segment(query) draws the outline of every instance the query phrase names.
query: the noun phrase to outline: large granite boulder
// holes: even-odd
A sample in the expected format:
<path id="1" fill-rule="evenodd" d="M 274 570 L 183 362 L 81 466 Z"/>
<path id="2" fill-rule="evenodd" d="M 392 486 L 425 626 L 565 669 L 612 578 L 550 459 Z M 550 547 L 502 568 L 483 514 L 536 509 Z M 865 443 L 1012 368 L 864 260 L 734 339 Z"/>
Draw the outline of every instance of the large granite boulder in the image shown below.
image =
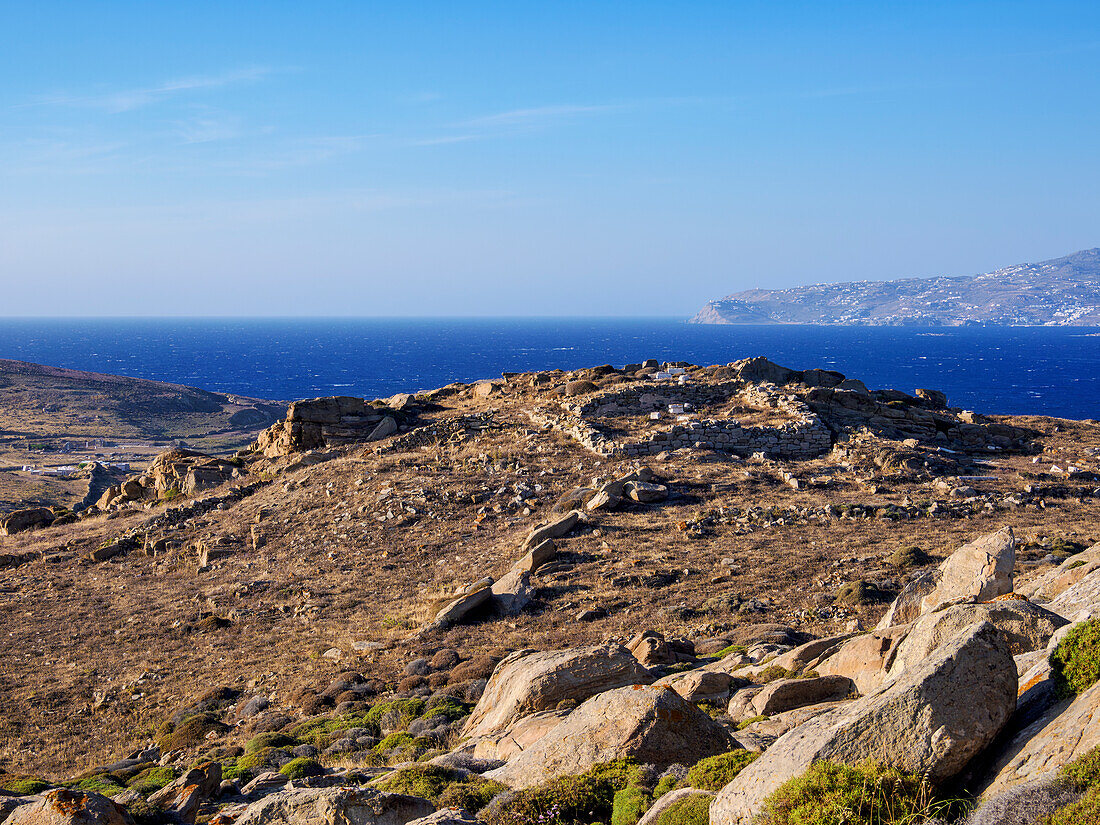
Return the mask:
<path id="1" fill-rule="evenodd" d="M 888 665 L 887 675 L 892 676 L 921 663 L 947 640 L 966 628 L 982 621 L 987 621 L 994 625 L 1006 638 L 1012 656 L 1043 649 L 1056 630 L 1068 623 L 1064 618 L 1040 606 L 1023 600 L 1007 599 L 978 604 L 960 604 L 925 615 L 911 625 L 909 631 L 900 642 Z"/>
<path id="2" fill-rule="evenodd" d="M 972 599 L 978 601 L 986 601 L 1012 592 L 1015 561 L 1015 539 L 1011 528 L 1006 528 L 984 536 L 959 548 L 940 565 L 937 586 L 921 600 L 921 613 L 927 613 L 945 603 L 960 599 Z"/>
<path id="3" fill-rule="evenodd" d="M 1085 614 L 1100 614 L 1100 570 L 1094 569 L 1043 606 L 1071 620 L 1079 620 Z"/>
<path id="4" fill-rule="evenodd" d="M 711 825 L 746 825 L 761 808 L 765 799 L 787 780 L 804 772 L 814 761 L 826 759 L 852 764 L 871 758 L 926 776 L 934 782 L 941 782 L 959 773 L 968 761 L 988 745 L 1001 730 L 1015 707 L 1017 681 L 1016 670 L 1005 637 L 991 623 L 983 622 L 966 629 L 940 647 L 921 664 L 906 671 L 869 696 L 814 717 L 782 736 L 719 794 L 711 808 Z"/>
<path id="5" fill-rule="evenodd" d="M 671 689 L 644 685 L 633 685 L 604 692 L 585 701 L 560 724 L 501 768 L 488 772 L 486 776 L 516 788 L 530 787 L 560 776 L 582 773 L 597 764 L 628 757 L 662 767 L 675 763 L 692 764 L 700 759 L 728 751 L 738 746 L 732 736 L 708 715 Z"/>
<path id="6" fill-rule="evenodd" d="M 854 682 L 846 676 L 833 675 L 814 678 L 794 679 L 779 679 L 768 684 L 751 698 L 751 705 L 755 715 L 764 715 L 769 716 L 807 706 L 845 699 L 855 691 Z"/>
<path id="7" fill-rule="evenodd" d="M 1100 542 L 1079 553 L 1075 554 L 1064 560 L 1060 565 L 1027 583 L 1016 587 L 1016 591 L 1036 601 L 1047 602 L 1056 599 L 1064 592 L 1075 585 L 1087 576 L 1100 568 Z"/>
<path id="8" fill-rule="evenodd" d="M 35 802 L 17 807 L 6 819 L 4 825 L 134 825 L 133 820 L 123 808 L 108 798 L 96 793 L 61 788 L 48 791 Z"/>
<path id="9" fill-rule="evenodd" d="M 425 799 L 366 788 L 333 787 L 290 789 L 272 794 L 248 806 L 235 821 L 233 825 L 402 825 L 426 817 L 435 812 L 435 807 Z"/>
<path id="10" fill-rule="evenodd" d="M 845 642 L 830 655 L 814 665 L 814 670 L 821 676 L 840 675 L 851 678 L 860 694 L 868 694 L 878 689 L 886 679 L 886 670 L 898 646 L 908 633 L 911 624 L 874 631 L 856 636 Z"/>
<path id="11" fill-rule="evenodd" d="M 582 701 L 598 693 L 626 685 L 647 684 L 653 680 L 648 672 L 626 648 L 615 644 L 594 647 L 541 652 L 526 650 L 514 652 L 499 663 L 492 674 L 483 694 L 466 723 L 462 732 L 467 736 L 483 736 L 505 730 L 518 718 L 524 715 L 555 708 L 564 700 Z"/>
<path id="12" fill-rule="evenodd" d="M 54 513 L 50 509 L 44 508 L 28 508 L 14 511 L 0 518 L 0 535 L 9 536 L 22 532 L 49 526 L 55 519 Z"/>
<path id="13" fill-rule="evenodd" d="M 476 737 L 466 740 L 461 747 L 461 751 L 480 759 L 507 760 L 530 747 L 564 720 L 571 711 L 563 709 L 539 712 L 522 717 L 503 731 Z"/>
<path id="14" fill-rule="evenodd" d="M 1040 718 L 1017 734 L 1006 747 L 992 774 L 993 778 L 985 789 L 985 796 L 992 796 L 1010 788 L 1029 782 L 1053 778 L 1061 767 L 1100 744 L 1100 682 L 1072 700 L 1064 700 L 1050 707 Z"/>

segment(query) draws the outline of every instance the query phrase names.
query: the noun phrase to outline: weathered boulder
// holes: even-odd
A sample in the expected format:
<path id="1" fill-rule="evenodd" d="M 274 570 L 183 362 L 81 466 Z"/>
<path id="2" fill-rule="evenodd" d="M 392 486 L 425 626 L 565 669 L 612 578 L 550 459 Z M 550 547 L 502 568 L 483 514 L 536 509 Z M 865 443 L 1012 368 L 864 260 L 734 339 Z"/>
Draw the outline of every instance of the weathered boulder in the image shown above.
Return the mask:
<path id="1" fill-rule="evenodd" d="M 478 825 L 478 821 L 474 816 L 462 809 L 456 808 L 444 808 L 424 817 L 412 821 L 407 825 Z"/>
<path id="2" fill-rule="evenodd" d="M 958 599 L 972 599 L 984 602 L 1012 591 L 1015 556 L 1015 539 L 1011 527 L 984 536 L 959 548 L 940 565 L 938 582 L 934 590 L 921 600 L 921 613 L 927 613 L 945 603 Z"/>
<path id="3" fill-rule="evenodd" d="M 546 539 L 530 549 L 524 557 L 517 561 L 514 567 L 525 571 L 532 572 L 555 557 L 556 553 L 556 548 L 553 539 Z"/>
<path id="4" fill-rule="evenodd" d="M 530 575 L 526 569 L 515 567 L 491 585 L 491 599 L 498 613 L 505 616 L 511 616 L 518 615 L 531 600 L 533 589 L 530 583 Z"/>
<path id="5" fill-rule="evenodd" d="M 561 537 L 570 532 L 582 518 L 582 514 L 578 511 L 574 510 L 557 520 L 534 530 L 527 536 L 521 547 L 525 552 L 540 545 L 547 540 Z"/>
<path id="6" fill-rule="evenodd" d="M 730 674 L 719 671 L 712 671 L 701 669 L 669 675 L 658 680 L 653 685 L 671 688 L 686 700 L 693 703 L 706 702 L 717 703 L 724 702 L 729 696 L 734 679 Z"/>
<path id="7" fill-rule="evenodd" d="M 876 690 L 886 680 L 886 670 L 896 648 L 910 630 L 910 624 L 898 627 L 892 627 L 856 636 L 845 642 L 832 654 L 814 665 L 814 670 L 820 675 L 842 675 L 852 679 L 860 693 L 866 695 Z"/>
<path id="8" fill-rule="evenodd" d="M 1089 575 L 1100 568 L 1100 542 L 1079 553 L 1072 555 L 1055 568 L 1049 571 L 1032 581 L 1016 587 L 1016 591 L 1035 601 L 1047 602 L 1055 599 Z"/>
<path id="9" fill-rule="evenodd" d="M 400 409 L 360 398 L 341 396 L 332 396 L 294 402 L 289 406 L 285 420 L 277 422 L 261 433 L 248 450 L 253 453 L 260 453 L 269 458 L 275 458 L 299 452 L 330 448 L 377 440 L 397 432 L 399 422 L 414 416 L 415 410 L 407 398 L 401 400 Z"/>
<path id="10" fill-rule="evenodd" d="M 847 677 L 835 675 L 802 679 L 781 679 L 770 683 L 752 697 L 751 705 L 755 715 L 772 715 L 806 706 L 845 699 L 856 690 L 854 682 Z"/>
<path id="11" fill-rule="evenodd" d="M 1045 605 L 1050 610 L 1069 619 L 1076 619 L 1080 615 L 1086 613 L 1100 613 L 1100 570 L 1094 569 Z"/>
<path id="12" fill-rule="evenodd" d="M 705 713 L 668 688 L 634 685 L 604 692 L 585 701 L 559 725 L 504 766 L 484 775 L 516 788 L 529 787 L 560 776 L 582 773 L 597 764 L 627 757 L 662 767 L 675 763 L 692 764 L 702 758 L 727 751 L 735 747 L 735 741 L 726 730 Z"/>
<path id="13" fill-rule="evenodd" d="M 492 586 L 494 581 L 488 576 L 468 586 L 463 593 L 439 610 L 431 623 L 432 627 L 447 627 L 461 620 L 474 610 L 489 601 L 493 595 Z"/>
<path id="14" fill-rule="evenodd" d="M 44 508 L 30 508 L 13 511 L 0 519 L 0 535 L 9 536 L 22 532 L 49 526 L 55 519 L 54 513 L 50 509 Z"/>
<path id="15" fill-rule="evenodd" d="M 484 691 L 462 731 L 467 736 L 480 736 L 506 730 L 519 716 L 555 708 L 564 700 L 582 701 L 598 693 L 626 685 L 647 684 L 653 680 L 647 671 L 622 645 L 610 644 L 602 646 L 542 652 L 524 650 L 513 653 L 499 663 L 492 674 Z"/>
<path id="16" fill-rule="evenodd" d="M 921 663 L 939 646 L 962 630 L 981 621 L 988 621 L 1005 635 L 1011 655 L 1016 655 L 1044 648 L 1054 632 L 1067 623 L 1065 619 L 1040 606 L 1023 600 L 1006 599 L 979 604 L 961 604 L 927 614 L 912 624 L 887 664 L 887 675 L 892 676 Z"/>
<path id="17" fill-rule="evenodd" d="M 527 749 L 563 721 L 571 710 L 553 710 L 536 713 L 521 717 L 504 731 L 471 738 L 464 743 L 461 750 L 480 759 L 508 760 L 520 752 Z"/>
<path id="18" fill-rule="evenodd" d="M 676 661 L 676 657 L 666 641 L 663 635 L 654 631 L 645 631 L 638 634 L 626 644 L 627 649 L 635 656 L 641 664 L 648 666 L 672 663 Z"/>
<path id="19" fill-rule="evenodd" d="M 730 365 L 738 378 L 744 381 L 752 383 L 770 383 L 778 385 L 786 384 L 801 379 L 801 373 L 778 365 L 763 356 L 757 356 L 740 360 Z"/>
<path id="20" fill-rule="evenodd" d="M 904 586 L 877 625 L 875 629 L 883 629 L 911 623 L 920 617 L 923 599 L 932 593 L 936 588 L 939 578 L 939 570 L 929 570 L 918 575 Z"/>
<path id="21" fill-rule="evenodd" d="M 177 778 L 149 797 L 149 802 L 170 813 L 181 822 L 193 825 L 201 802 L 214 796 L 220 786 L 222 775 L 221 764 L 217 762 L 208 762 L 201 766 L 189 770 L 182 776 Z"/>
<path id="22" fill-rule="evenodd" d="M 403 825 L 431 814 L 436 810 L 430 802 L 422 798 L 383 792 L 368 788 L 333 787 L 292 789 L 277 792 L 249 805 L 235 821 L 234 825 Z"/>
<path id="23" fill-rule="evenodd" d="M 635 502 L 644 503 L 652 503 L 666 499 L 668 496 L 668 490 L 666 486 L 638 481 L 630 481 L 624 485 L 623 489 L 626 496 Z"/>
<path id="24" fill-rule="evenodd" d="M 1002 751 L 1002 756 L 992 772 L 993 778 L 984 791 L 984 795 L 991 796 L 1024 783 L 1054 777 L 1062 766 L 1100 744 L 1100 683 L 1098 683 L 1071 700 L 1064 700 L 1050 707 L 1040 718 L 1017 734 Z"/>
<path id="25" fill-rule="evenodd" d="M 939 783 L 955 775 L 1000 732 L 1016 704 L 1016 670 L 1005 638 L 992 624 L 985 622 L 966 629 L 945 643 L 922 663 L 887 683 L 875 693 L 812 718 L 782 736 L 758 759 L 722 790 L 712 806 L 710 820 L 713 825 L 743 825 L 759 811 L 765 798 L 785 781 L 802 773 L 814 761 L 826 759 L 852 764 L 869 757 L 926 776 Z"/>
<path id="26" fill-rule="evenodd" d="M 15 808 L 5 821 L 4 825 L 133 825 L 133 820 L 126 811 L 109 798 L 96 793 L 61 788 L 48 791 L 35 802 Z"/>

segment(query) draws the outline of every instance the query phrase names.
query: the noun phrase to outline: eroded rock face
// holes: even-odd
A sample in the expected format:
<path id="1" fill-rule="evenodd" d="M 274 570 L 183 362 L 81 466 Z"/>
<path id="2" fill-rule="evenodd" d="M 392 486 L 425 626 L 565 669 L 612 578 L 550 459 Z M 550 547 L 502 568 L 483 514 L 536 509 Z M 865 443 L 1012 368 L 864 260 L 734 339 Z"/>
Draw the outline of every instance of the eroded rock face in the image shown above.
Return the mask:
<path id="1" fill-rule="evenodd" d="M 295 789 L 280 791 L 250 805 L 236 821 L 234 825 L 340 825 L 403 825 L 436 812 L 434 806 L 425 799 L 398 794 L 384 793 L 373 789 L 337 787 Z"/>
<path id="2" fill-rule="evenodd" d="M 1076 620 L 1083 614 L 1100 614 L 1100 569 L 1094 569 L 1045 605 L 1049 609 L 1071 620 Z"/>
<path id="3" fill-rule="evenodd" d="M 242 475 L 242 469 L 234 462 L 186 449 L 175 449 L 159 454 L 145 471 L 128 479 L 119 486 L 110 487 L 95 504 L 100 510 L 109 510 L 132 502 L 155 501 L 173 494 L 192 495 L 203 490 L 213 488 Z"/>
<path id="4" fill-rule="evenodd" d="M 1036 721 L 1018 734 L 1006 747 L 984 795 L 992 796 L 1010 788 L 1029 782 L 1054 777 L 1062 766 L 1100 744 L 1100 682 L 1070 701 L 1066 700 L 1054 705 Z"/>
<path id="5" fill-rule="evenodd" d="M 463 752 L 467 752 L 480 759 L 508 760 L 527 749 L 552 730 L 566 718 L 571 711 L 567 710 L 552 710 L 524 716 L 504 731 L 467 740 L 462 747 Z"/>
<path id="6" fill-rule="evenodd" d="M 922 663 L 884 685 L 878 692 L 810 719 L 781 737 L 719 794 L 711 808 L 711 825 L 744 825 L 761 809 L 764 799 L 787 780 L 804 772 L 814 760 L 827 759 L 853 764 L 869 757 L 928 777 L 938 783 L 955 775 L 999 733 L 1014 709 L 1017 685 L 1016 670 L 1005 637 L 990 623 L 984 622 L 966 629 L 945 643 Z"/>
<path id="7" fill-rule="evenodd" d="M 133 820 L 126 811 L 110 799 L 97 793 L 63 789 L 55 789 L 45 793 L 39 801 L 16 808 L 5 821 L 5 825 L 134 825 Z"/>
<path id="8" fill-rule="evenodd" d="M 1017 591 L 1036 601 L 1045 602 L 1055 599 L 1100 567 L 1100 542 L 1081 552 L 1068 558 L 1057 567 L 1025 585 L 1017 587 Z"/>
<path id="9" fill-rule="evenodd" d="M 860 694 L 868 694 L 878 689 L 886 679 L 886 669 L 897 647 L 909 631 L 911 625 L 902 625 L 857 636 L 845 642 L 831 655 L 814 666 L 815 671 L 821 675 L 841 675 L 851 678 Z"/>
<path id="10" fill-rule="evenodd" d="M 837 675 L 803 679 L 781 679 L 770 683 L 752 697 L 751 706 L 755 715 L 772 715 L 806 706 L 845 699 L 854 692 L 855 686 L 851 679 Z"/>
<path id="11" fill-rule="evenodd" d="M 260 453 L 269 458 L 275 458 L 293 453 L 379 440 L 396 432 L 400 421 L 414 412 L 406 399 L 399 410 L 378 402 L 373 403 L 361 398 L 334 396 L 294 402 L 289 408 L 286 419 L 273 425 L 263 432 L 250 447 L 251 452 Z"/>
<path id="12" fill-rule="evenodd" d="M 554 709 L 564 700 L 582 701 L 598 693 L 626 685 L 647 684 L 653 680 L 647 670 L 622 645 L 610 644 L 596 647 L 540 652 L 525 650 L 511 654 L 498 664 L 463 730 L 465 736 L 482 736 L 506 730 L 517 718 L 527 714 Z"/>
<path id="13" fill-rule="evenodd" d="M 597 764 L 627 757 L 662 767 L 675 763 L 692 764 L 702 758 L 725 752 L 737 746 L 733 737 L 705 713 L 670 689 L 656 686 L 634 685 L 604 692 L 587 700 L 556 727 L 501 768 L 485 775 L 516 788 L 529 787 L 554 778 L 583 772 Z"/>
<path id="14" fill-rule="evenodd" d="M 1015 557 L 1015 539 L 1011 527 L 984 536 L 960 548 L 945 560 L 939 569 L 939 580 L 934 590 L 921 600 L 921 613 L 927 613 L 945 603 L 958 599 L 973 599 L 977 601 L 986 601 L 1012 592 Z"/>

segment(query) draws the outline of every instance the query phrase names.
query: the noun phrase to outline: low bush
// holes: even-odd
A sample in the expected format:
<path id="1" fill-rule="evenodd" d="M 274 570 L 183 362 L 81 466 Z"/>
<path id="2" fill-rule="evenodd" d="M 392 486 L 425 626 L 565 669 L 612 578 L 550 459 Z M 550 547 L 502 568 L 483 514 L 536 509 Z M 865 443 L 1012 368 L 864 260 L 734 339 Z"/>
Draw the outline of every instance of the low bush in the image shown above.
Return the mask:
<path id="1" fill-rule="evenodd" d="M 431 764 L 418 764 L 401 768 L 377 781 L 377 787 L 385 791 L 421 797 L 436 803 L 440 794 L 450 785 L 462 779 L 463 774 L 453 769 Z"/>
<path id="2" fill-rule="evenodd" d="M 81 790 L 97 793 L 106 796 L 113 796 L 125 790 L 125 787 L 114 774 L 107 773 L 103 774 L 98 774 L 88 777 L 77 782 L 75 787 Z"/>
<path id="3" fill-rule="evenodd" d="M 709 825 L 709 808 L 712 800 L 711 796 L 699 795 L 692 795 L 675 801 L 657 817 L 656 825 Z"/>
<path id="4" fill-rule="evenodd" d="M 37 794 L 51 787 L 49 783 L 37 777 L 25 776 L 14 776 L 8 777 L 0 778 L 0 789 L 7 791 L 18 796 Z"/>
<path id="5" fill-rule="evenodd" d="M 244 747 L 246 753 L 252 753 L 266 748 L 273 747 L 281 748 L 295 745 L 299 743 L 293 736 L 279 732 L 265 732 L 254 737 L 247 742 Z"/>
<path id="6" fill-rule="evenodd" d="M 474 776 L 467 779 L 449 784 L 439 795 L 437 804 L 441 808 L 459 808 L 472 813 L 478 813 L 496 797 L 507 790 L 506 786 L 498 782 L 480 777 Z"/>
<path id="7" fill-rule="evenodd" d="M 221 733 L 229 729 L 214 713 L 206 712 L 191 716 L 176 724 L 169 723 L 162 727 L 157 742 L 162 752 L 192 748 L 204 742 L 207 734 L 213 731 Z"/>
<path id="8" fill-rule="evenodd" d="M 632 760 L 618 760 L 596 766 L 584 774 L 562 777 L 537 786 L 502 795 L 484 810 L 481 818 L 489 825 L 580 825 L 598 822 L 607 822 L 613 811 L 615 793 L 640 780 L 639 766 Z"/>
<path id="9" fill-rule="evenodd" d="M 635 825 L 641 818 L 651 805 L 653 801 L 652 793 L 637 785 L 631 785 L 615 793 L 613 799 L 611 821 L 611 825 Z"/>
<path id="10" fill-rule="evenodd" d="M 727 753 L 703 759 L 690 769 L 685 780 L 686 785 L 702 790 L 717 791 L 725 787 L 748 765 L 760 755 L 743 749 L 736 749 Z"/>
<path id="11" fill-rule="evenodd" d="M 281 767 L 279 772 L 283 775 L 293 780 L 313 776 L 323 775 L 324 769 L 320 763 L 313 759 L 306 757 L 298 757 L 288 762 Z"/>
<path id="12" fill-rule="evenodd" d="M 155 766 L 147 768 L 134 776 L 127 783 L 127 787 L 143 795 L 147 796 L 159 790 L 176 778 L 176 773 L 173 768 L 166 766 Z"/>
<path id="13" fill-rule="evenodd" d="M 826 761 L 815 762 L 804 774 L 787 781 L 765 800 L 765 809 L 768 825 L 879 825 L 917 821 L 921 815 L 928 814 L 933 803 L 930 786 L 920 778 L 896 769 L 868 762 L 853 766 Z"/>
<path id="14" fill-rule="evenodd" d="M 1073 628 L 1062 640 L 1050 656 L 1054 680 L 1060 693 L 1067 696 L 1083 692 L 1100 680 L 1100 619 L 1090 619 Z"/>

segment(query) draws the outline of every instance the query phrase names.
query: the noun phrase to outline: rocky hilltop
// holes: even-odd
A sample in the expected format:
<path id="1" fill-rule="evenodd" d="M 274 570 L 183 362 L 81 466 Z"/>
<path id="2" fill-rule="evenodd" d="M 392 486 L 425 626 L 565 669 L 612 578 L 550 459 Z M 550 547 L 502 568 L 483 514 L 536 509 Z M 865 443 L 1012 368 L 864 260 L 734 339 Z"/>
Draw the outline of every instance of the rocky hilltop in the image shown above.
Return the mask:
<path id="1" fill-rule="evenodd" d="M 758 357 L 713 366 L 655 362 L 526 373 L 377 400 L 336 397 L 300 401 L 234 455 L 173 448 L 69 513 L 26 507 L 0 517 L 0 822 L 4 825 L 269 825 L 437 825 L 639 825 L 850 823 L 1088 823 L 1100 797 L 1100 528 L 1100 427 L 1093 421 L 991 416 L 955 407 L 935 388 L 871 391 L 857 378 L 826 370 L 787 368 Z"/>
<path id="2" fill-rule="evenodd" d="M 708 302 L 689 322 L 700 324 L 795 324 L 953 326 L 972 324 L 1016 326 L 1100 326 L 1100 247 L 1038 263 L 1016 265 L 981 275 L 822 284 L 778 290 L 751 289 Z"/>

